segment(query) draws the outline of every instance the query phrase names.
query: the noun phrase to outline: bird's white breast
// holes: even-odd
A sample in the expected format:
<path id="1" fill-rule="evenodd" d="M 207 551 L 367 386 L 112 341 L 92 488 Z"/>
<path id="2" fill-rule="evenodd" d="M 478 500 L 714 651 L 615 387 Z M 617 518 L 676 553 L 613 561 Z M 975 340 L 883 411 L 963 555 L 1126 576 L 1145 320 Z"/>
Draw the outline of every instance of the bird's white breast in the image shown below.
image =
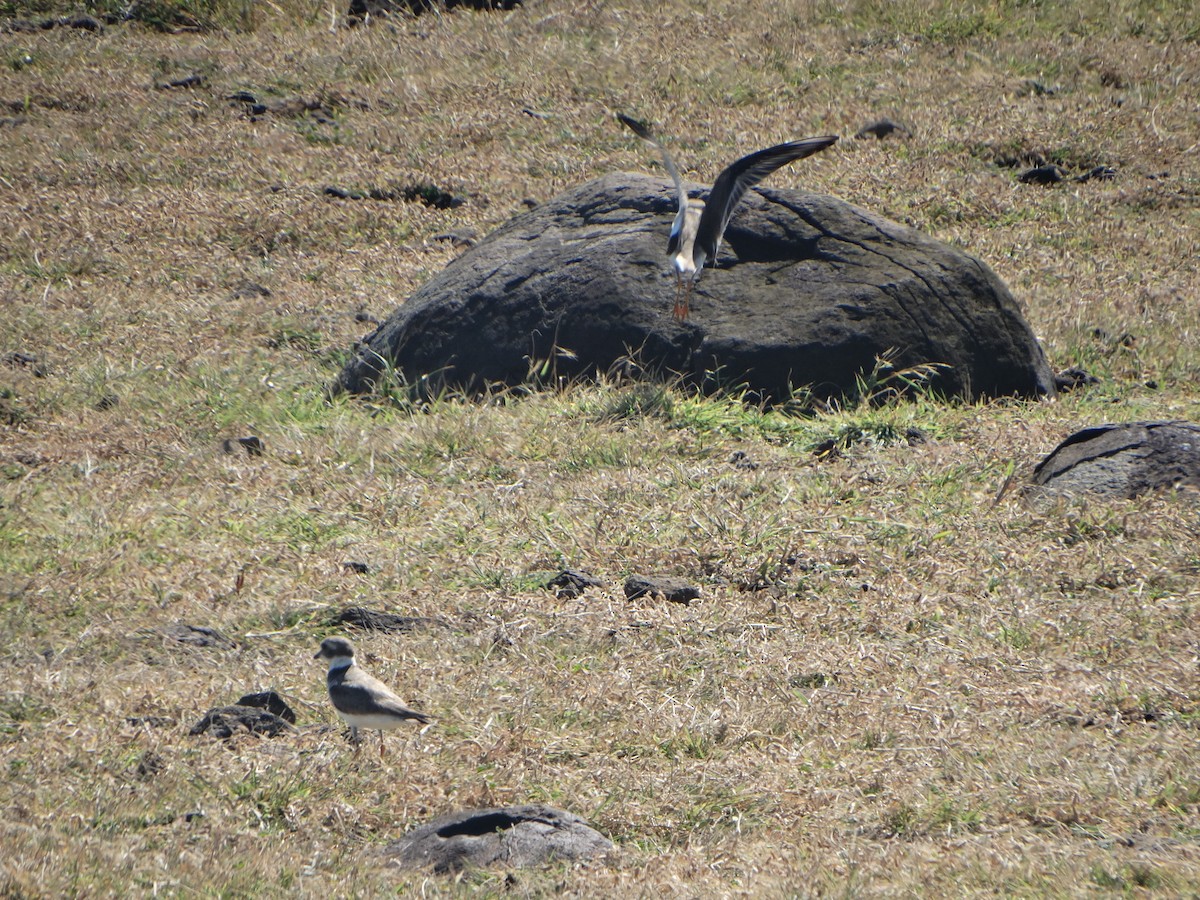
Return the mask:
<path id="1" fill-rule="evenodd" d="M 399 716 L 382 713 L 348 714 L 338 710 L 338 714 L 347 724 L 358 728 L 376 730 L 387 730 L 408 724 L 409 720 Z"/>

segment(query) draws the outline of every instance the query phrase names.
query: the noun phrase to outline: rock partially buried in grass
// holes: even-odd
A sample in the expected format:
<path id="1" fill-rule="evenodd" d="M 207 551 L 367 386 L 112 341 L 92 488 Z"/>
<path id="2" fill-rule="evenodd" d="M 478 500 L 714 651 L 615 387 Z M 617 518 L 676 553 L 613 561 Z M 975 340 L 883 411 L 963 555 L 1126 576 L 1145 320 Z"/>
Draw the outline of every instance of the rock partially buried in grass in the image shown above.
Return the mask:
<path id="1" fill-rule="evenodd" d="M 1020 174 L 1017 179 L 1022 183 L 1046 185 L 1055 184 L 1063 180 L 1067 173 L 1062 167 L 1052 164 L 1048 164 L 1030 169 Z"/>
<path id="2" fill-rule="evenodd" d="M 246 694 L 237 701 L 236 706 L 249 707 L 263 709 L 291 724 L 296 724 L 296 715 L 291 708 L 275 690 L 268 690 Z"/>
<path id="3" fill-rule="evenodd" d="M 457 7 L 478 10 L 510 10 L 520 5 L 520 0 L 350 0 L 348 11 L 348 20 L 351 25 L 357 25 L 394 14 L 418 15 L 431 10 L 440 11 L 444 10 L 449 11 Z"/>
<path id="4" fill-rule="evenodd" d="M 226 454 L 233 454 L 239 445 L 248 455 L 257 457 L 262 456 L 265 449 L 264 442 L 258 437 L 253 435 L 234 439 L 227 439 L 223 441 L 222 448 Z"/>
<path id="5" fill-rule="evenodd" d="M 0 362 L 13 369 L 22 368 L 28 369 L 36 377 L 41 378 L 48 374 L 47 368 L 40 364 L 38 356 L 18 351 L 11 351 L 0 357 Z"/>
<path id="6" fill-rule="evenodd" d="M 624 590 L 627 600 L 633 600 L 647 595 L 660 596 L 669 601 L 686 605 L 700 596 L 699 588 L 680 579 L 669 576 L 650 576 L 632 575 L 625 581 Z"/>
<path id="7" fill-rule="evenodd" d="M 104 32 L 104 24 L 99 20 L 89 15 L 80 14 L 35 20 L 9 20 L 1 30 L 7 30 L 16 33 L 31 33 L 39 31 L 46 31 L 60 27 L 77 29 L 97 33 Z"/>
<path id="8" fill-rule="evenodd" d="M 199 647 L 211 647 L 236 648 L 236 642 L 227 637 L 217 630 L 206 626 L 195 626 L 184 623 L 176 623 L 163 628 L 161 633 L 166 637 L 179 643 Z"/>
<path id="9" fill-rule="evenodd" d="M 412 869 L 432 868 L 438 874 L 455 872 L 471 866 L 479 867 L 497 864 L 513 868 L 536 866 L 554 860 L 574 861 L 597 858 L 614 850 L 612 843 L 575 814 L 543 805 L 522 805 L 462 811 L 442 816 L 413 830 L 383 851 L 398 867 Z"/>
<path id="10" fill-rule="evenodd" d="M 190 735 L 208 734 L 221 739 L 226 739 L 241 731 L 273 737 L 281 733 L 294 731 L 293 724 L 296 720 L 295 713 L 275 690 L 246 693 L 233 705 L 210 709 L 205 715 L 190 731 Z"/>
<path id="11" fill-rule="evenodd" d="M 515 217 L 450 263 L 357 346 L 331 390 L 361 393 L 405 384 L 426 395 L 447 387 L 475 393 L 495 384 L 553 383 L 615 371 L 677 373 L 685 382 L 712 391 L 742 384 L 754 398 L 785 402 L 807 385 L 814 399 L 853 395 L 891 348 L 900 348 L 889 362 L 897 372 L 938 363 L 927 384 L 936 392 L 961 396 L 1054 395 L 1053 374 L 1014 297 L 983 262 L 921 233 L 832 197 L 776 188 L 751 189 L 730 222 L 716 265 L 699 283 L 687 323 L 672 318 L 675 277 L 663 250 L 677 202 L 672 185 L 658 178 L 614 173 L 580 186 Z"/>
<path id="12" fill-rule="evenodd" d="M 235 705 L 210 709 L 190 731 L 191 735 L 209 734 L 220 739 L 227 739 L 241 731 L 272 737 L 294 730 L 289 722 L 263 708 Z"/>
<path id="13" fill-rule="evenodd" d="M 331 615 L 328 622 L 333 627 L 348 626 L 371 631 L 378 631 L 386 633 L 408 633 L 420 628 L 438 626 L 445 624 L 435 618 L 406 616 L 373 610 L 362 607 L 349 607 Z"/>
<path id="14" fill-rule="evenodd" d="M 545 584 L 547 589 L 556 590 L 558 599 L 573 599 L 579 597 L 588 587 L 604 587 L 604 582 L 587 572 L 579 570 L 565 569 Z"/>
<path id="15" fill-rule="evenodd" d="M 1066 439 L 1037 466 L 1025 494 L 1032 499 L 1052 499 L 1056 497 L 1087 494 L 1113 498 L 1131 498 L 1148 491 L 1167 488 L 1200 489 L 1200 425 L 1178 421 L 1102 425 L 1081 430 Z"/>
<path id="16" fill-rule="evenodd" d="M 883 118 L 865 125 L 855 134 L 855 138 L 860 140 L 872 137 L 881 140 L 893 134 L 903 137 L 911 137 L 911 131 L 906 127 L 887 118 Z"/>
<path id="17" fill-rule="evenodd" d="M 1068 367 L 1055 375 L 1055 382 L 1058 392 L 1062 393 L 1082 387 L 1099 384 L 1101 379 L 1078 367 Z"/>

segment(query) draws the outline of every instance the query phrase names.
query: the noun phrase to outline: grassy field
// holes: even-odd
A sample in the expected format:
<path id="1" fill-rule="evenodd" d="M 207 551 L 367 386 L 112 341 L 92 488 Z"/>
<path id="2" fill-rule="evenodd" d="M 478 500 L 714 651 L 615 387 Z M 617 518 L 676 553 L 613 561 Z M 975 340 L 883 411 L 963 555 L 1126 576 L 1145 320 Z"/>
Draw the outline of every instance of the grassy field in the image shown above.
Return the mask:
<path id="1" fill-rule="evenodd" d="M 1032 509 L 1004 487 L 1077 427 L 1111 421 L 1200 417 L 1200 23 L 1190 2 L 800 2 L 529 2 L 510 14 L 443 14 L 335 30 L 331 5 L 217 3 L 187 5 L 204 30 L 166 33 L 144 18 L 94 34 L 68 28 L 0 34 L 0 896 L 342 896 L 386 893 L 628 896 L 1177 895 L 1200 893 L 1200 523 L 1194 494 Z M 1052 402 L 853 404 L 802 420 L 720 399 L 614 384 L 409 407 L 322 395 L 353 342 L 461 251 L 434 237 L 452 229 L 485 233 L 536 200 L 612 170 L 659 171 L 654 156 L 613 119 L 618 109 L 652 121 L 697 181 L 738 155 L 788 138 L 836 132 L 841 144 L 770 181 L 834 194 L 970 250 L 1008 281 L 1057 369 L 1080 365 L 1103 381 Z M 388 870 L 377 851 L 412 825 L 465 806 L 544 801 L 581 814 L 619 845 L 612 864 L 442 878 Z M 331 612 L 351 604 L 441 620 L 408 636 L 356 635 L 365 664 L 437 723 L 389 740 L 389 756 L 352 752 L 335 726 L 315 652 Z M 265 687 L 280 690 L 299 713 L 299 734 L 224 742 L 187 734 L 204 710 Z M 1031 187 L 996 160 L 1040 155 L 1072 171 L 1113 165 L 1116 180 Z M 675 574 L 702 586 L 691 606 L 624 600 L 620 584 L 630 572 Z M 336 200 L 324 188 L 397 191 L 428 184 L 467 200 L 452 210 L 399 200 Z M 608 587 L 565 601 L 541 586 L 564 565 L 593 571 Z M 220 629 L 235 647 L 190 648 L 162 634 L 175 622 Z M 849 135 L 883 114 L 913 129 L 909 140 L 855 141 Z M 223 452 L 222 441 L 254 434 L 267 446 L 262 456 Z M 0 13 L 35 18 L 67 9 L 6 2 Z M 924 444 L 855 439 L 915 429 Z M 234 92 L 249 91 L 268 109 L 251 117 Z M 812 452 L 826 438 L 846 447 L 828 459 Z M 196 87 L 160 87 L 197 74 Z"/>

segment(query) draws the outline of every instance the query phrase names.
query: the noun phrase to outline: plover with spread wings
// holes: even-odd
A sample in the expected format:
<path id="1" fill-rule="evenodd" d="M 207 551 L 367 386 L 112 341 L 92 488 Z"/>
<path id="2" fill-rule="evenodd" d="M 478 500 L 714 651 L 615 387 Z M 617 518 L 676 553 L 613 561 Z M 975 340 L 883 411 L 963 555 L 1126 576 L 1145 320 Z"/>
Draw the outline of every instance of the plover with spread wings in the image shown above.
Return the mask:
<path id="1" fill-rule="evenodd" d="M 673 158 L 645 124 L 619 113 L 618 119 L 640 137 L 658 148 L 676 189 L 678 209 L 670 233 L 667 251 L 676 273 L 675 317 L 682 321 L 688 318 L 691 297 L 706 262 L 715 262 L 723 235 L 735 209 L 747 191 L 772 172 L 790 162 L 810 156 L 829 147 L 838 140 L 838 136 L 822 136 L 784 143 L 742 157 L 723 170 L 714 182 L 706 200 L 689 197 Z"/>
<path id="2" fill-rule="evenodd" d="M 397 727 L 408 721 L 427 723 L 431 720 L 426 714 L 409 709 L 401 699 L 383 683 L 366 672 L 354 662 L 354 645 L 346 638 L 332 637 L 324 639 L 314 659 L 328 659 L 327 687 L 330 699 L 337 713 L 350 727 L 352 741 L 357 749 L 359 740 L 358 733 L 359 728 L 380 730 L 380 755 L 384 755 L 383 731 Z"/>

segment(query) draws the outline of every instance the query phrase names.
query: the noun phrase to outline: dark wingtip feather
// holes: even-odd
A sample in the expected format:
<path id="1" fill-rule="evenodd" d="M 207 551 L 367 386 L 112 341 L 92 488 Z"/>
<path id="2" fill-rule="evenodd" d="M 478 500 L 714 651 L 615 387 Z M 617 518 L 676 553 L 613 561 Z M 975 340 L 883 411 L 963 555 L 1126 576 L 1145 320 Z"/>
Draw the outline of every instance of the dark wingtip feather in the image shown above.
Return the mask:
<path id="1" fill-rule="evenodd" d="M 632 131 L 640 137 L 646 140 L 653 140 L 649 127 L 645 124 L 622 113 L 617 113 L 617 118 Z"/>

